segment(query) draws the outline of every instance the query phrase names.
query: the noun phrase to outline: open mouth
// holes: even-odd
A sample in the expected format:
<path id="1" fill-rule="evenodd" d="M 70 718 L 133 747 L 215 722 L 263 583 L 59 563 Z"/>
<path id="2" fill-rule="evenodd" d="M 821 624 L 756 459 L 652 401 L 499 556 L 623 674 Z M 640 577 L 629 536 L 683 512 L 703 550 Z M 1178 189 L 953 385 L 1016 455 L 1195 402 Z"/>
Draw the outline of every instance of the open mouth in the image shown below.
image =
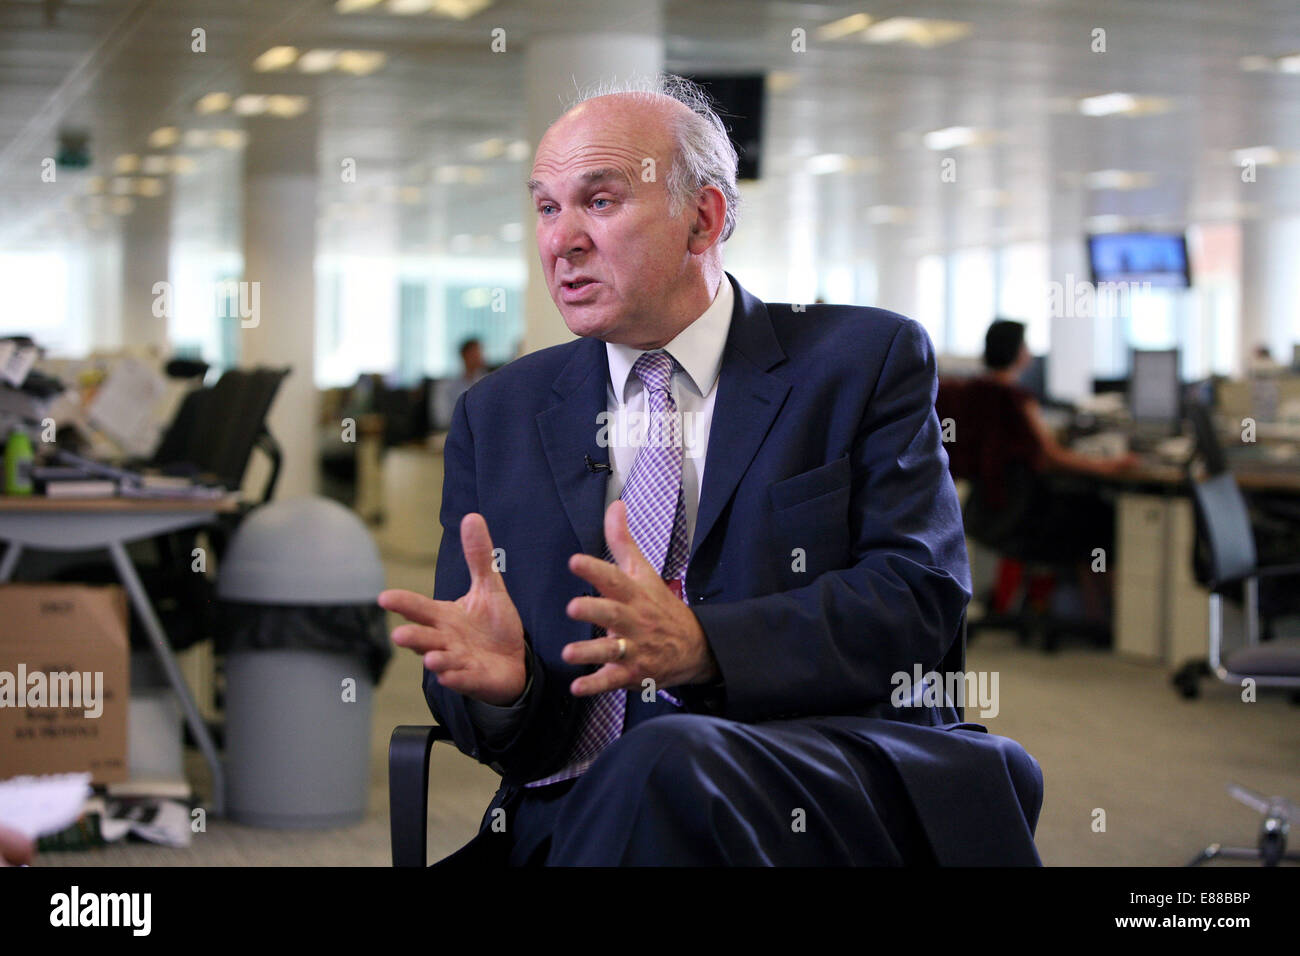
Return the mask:
<path id="1" fill-rule="evenodd" d="M 564 288 L 574 290 L 583 288 L 594 283 L 595 280 L 585 279 L 581 279 L 562 283 Z"/>

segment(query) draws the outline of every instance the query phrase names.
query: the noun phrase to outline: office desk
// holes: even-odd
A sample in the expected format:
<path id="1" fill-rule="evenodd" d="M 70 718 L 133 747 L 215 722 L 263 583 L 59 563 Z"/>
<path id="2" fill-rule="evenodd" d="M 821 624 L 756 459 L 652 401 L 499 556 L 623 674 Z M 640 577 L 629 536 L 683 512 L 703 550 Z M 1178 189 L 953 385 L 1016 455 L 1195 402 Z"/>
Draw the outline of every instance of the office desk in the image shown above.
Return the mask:
<path id="1" fill-rule="evenodd" d="M 1249 491 L 1300 495 L 1300 464 L 1276 465 L 1257 463 L 1236 463 L 1229 459 L 1229 468 L 1243 491 Z M 1100 481 L 1117 486 L 1121 489 L 1139 487 L 1175 491 L 1186 485 L 1186 471 L 1183 466 L 1161 459 L 1144 457 L 1143 461 L 1132 470 L 1103 477 Z"/>
<path id="2" fill-rule="evenodd" d="M 107 550 L 168 679 L 181 704 L 188 725 L 212 773 L 213 787 L 211 810 L 218 816 L 224 815 L 224 774 L 214 742 L 201 716 L 159 620 L 125 548 L 127 543 L 212 523 L 218 514 L 237 512 L 240 500 L 233 494 L 216 500 L 164 499 L 147 500 L 126 498 L 70 499 L 0 495 L 0 539 L 8 543 L 0 565 L 0 583 L 10 580 L 24 548 L 58 551 Z"/>

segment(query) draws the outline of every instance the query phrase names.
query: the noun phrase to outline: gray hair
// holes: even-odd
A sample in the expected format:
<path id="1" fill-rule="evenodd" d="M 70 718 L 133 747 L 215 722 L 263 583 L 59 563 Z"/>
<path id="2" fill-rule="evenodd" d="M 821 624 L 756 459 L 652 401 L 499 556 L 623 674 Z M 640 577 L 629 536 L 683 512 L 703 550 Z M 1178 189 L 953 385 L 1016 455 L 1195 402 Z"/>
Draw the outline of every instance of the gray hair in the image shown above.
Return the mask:
<path id="1" fill-rule="evenodd" d="M 708 93 L 697 83 L 675 74 L 660 74 L 652 78 L 621 81 L 602 81 L 582 89 L 569 105 L 568 110 L 595 97 L 617 94 L 629 94 L 649 99 L 658 96 L 666 96 L 688 107 L 692 114 L 676 124 L 677 149 L 665 180 L 671 215 L 677 216 L 695 199 L 703 188 L 711 186 L 718 188 L 726 199 L 726 210 L 720 242 L 730 239 L 738 220 L 740 197 L 737 185 L 738 155 Z"/>

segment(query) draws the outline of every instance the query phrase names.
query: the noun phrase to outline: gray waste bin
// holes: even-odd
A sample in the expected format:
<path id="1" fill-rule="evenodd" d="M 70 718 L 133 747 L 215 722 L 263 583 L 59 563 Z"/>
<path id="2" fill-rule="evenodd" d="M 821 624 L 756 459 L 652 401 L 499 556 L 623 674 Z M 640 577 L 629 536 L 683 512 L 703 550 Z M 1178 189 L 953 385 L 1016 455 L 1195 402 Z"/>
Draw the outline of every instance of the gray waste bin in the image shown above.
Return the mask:
<path id="1" fill-rule="evenodd" d="M 225 654 L 227 809 L 232 820 L 259 826 L 290 828 L 332 827 L 356 823 L 364 816 L 368 791 L 372 691 L 391 652 L 385 632 L 383 613 L 375 601 L 385 582 L 379 553 L 364 523 L 344 506 L 324 498 L 308 497 L 275 502 L 255 509 L 241 524 L 222 559 L 218 579 L 218 650 Z"/>

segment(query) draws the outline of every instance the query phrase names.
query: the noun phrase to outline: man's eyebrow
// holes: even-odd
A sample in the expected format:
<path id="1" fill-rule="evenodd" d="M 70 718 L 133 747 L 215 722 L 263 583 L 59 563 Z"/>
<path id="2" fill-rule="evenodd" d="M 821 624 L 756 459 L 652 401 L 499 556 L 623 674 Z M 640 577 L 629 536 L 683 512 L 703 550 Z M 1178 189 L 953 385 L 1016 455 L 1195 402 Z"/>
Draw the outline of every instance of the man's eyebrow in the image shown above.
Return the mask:
<path id="1" fill-rule="evenodd" d="M 614 167 L 604 167 L 590 170 L 580 174 L 580 179 L 587 185 L 610 179 L 622 180 L 626 184 L 630 184 L 630 179 L 624 171 Z M 545 187 L 539 180 L 529 179 L 526 184 L 530 194 L 534 194 Z"/>

